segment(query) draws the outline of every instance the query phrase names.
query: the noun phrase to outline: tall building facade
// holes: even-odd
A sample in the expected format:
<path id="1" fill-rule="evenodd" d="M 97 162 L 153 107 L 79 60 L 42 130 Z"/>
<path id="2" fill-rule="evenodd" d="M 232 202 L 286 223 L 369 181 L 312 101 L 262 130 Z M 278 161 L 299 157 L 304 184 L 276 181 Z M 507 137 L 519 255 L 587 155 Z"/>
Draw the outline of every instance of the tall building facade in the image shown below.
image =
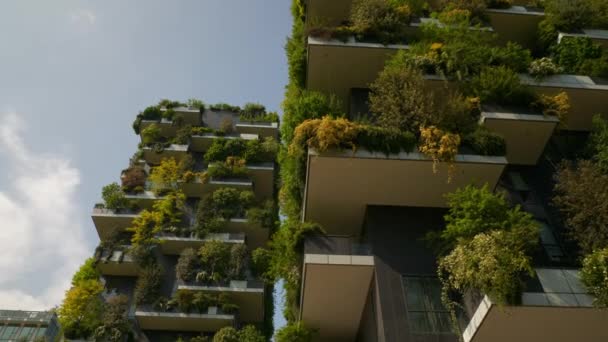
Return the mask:
<path id="1" fill-rule="evenodd" d="M 41 341 L 55 341 L 60 336 L 60 330 L 56 314 L 52 312 L 35 311 L 0 310 L 0 341 L 32 341 L 36 342 Z"/>
<path id="2" fill-rule="evenodd" d="M 225 104 L 206 106 L 198 100 L 181 103 L 164 100 L 140 113 L 133 124 L 134 131 L 142 138 L 138 150 L 115 183 L 104 187 L 102 195 L 105 202 L 97 204 L 93 210 L 92 218 L 101 241 L 92 263 L 101 276 L 105 306 L 113 298 L 123 298 L 128 324 L 123 330 L 121 340 L 154 341 L 205 341 L 223 327 L 233 327 L 236 331 L 251 324 L 261 334 L 272 334 L 273 286 L 262 280 L 263 254 L 278 218 L 275 197 L 276 154 L 278 147 L 278 117 L 259 104 L 249 104 L 242 108 Z M 111 324 L 104 318 L 98 325 L 111 329 Z M 87 332 L 94 334 L 106 336 L 96 328 Z M 105 308 L 103 318 L 112 310 Z"/>
<path id="3" fill-rule="evenodd" d="M 291 75 L 285 105 L 283 141 L 288 144 L 292 160 L 301 163 L 301 171 L 292 173 L 303 185 L 291 198 L 300 205 L 291 216 L 296 221 L 319 224 L 325 234 L 308 235 L 301 248 L 300 277 L 291 303 L 294 320 L 313 331 L 315 341 L 454 341 L 478 342 L 517 341 L 608 341 L 607 312 L 594 307 L 594 296 L 581 281 L 580 269 L 585 249 L 572 242 L 567 214 L 559 211 L 555 202 L 555 184 L 561 161 L 588 158 L 584 153 L 595 115 L 608 116 L 608 84 L 601 73 L 575 74 L 560 62 L 559 48 L 573 35 L 606 55 L 606 31 L 585 28 L 574 35 L 555 26 L 550 47 L 539 48 L 542 23 L 551 18 L 542 8 L 526 6 L 528 2 L 508 1 L 474 8 L 456 0 L 450 8 L 449 1 L 302 0 L 293 2 L 294 30 L 287 47 Z M 472 185 L 504 200 L 510 208 L 519 207 L 534 223 L 537 235 L 526 257 L 531 272 L 513 273 L 514 296 L 505 302 L 467 282 L 460 290 L 445 292 L 445 280 L 438 277 L 439 266 L 457 255 L 465 258 L 478 240 L 459 239 L 449 248 L 435 248 L 431 235 L 445 233 L 453 203 L 445 196 Z M 447 119 L 458 96 L 471 104 L 461 120 Z M 555 70 L 540 75 L 535 68 L 550 56 Z M 470 261 L 470 273 L 482 269 L 478 261 Z M 489 252 L 483 255 L 502 267 L 498 257 Z M 512 83 L 503 89 L 494 85 L 502 82 Z M 494 220 L 491 214 L 476 223 Z M 457 141 L 451 153 L 449 140 Z M 515 99 L 521 90 L 527 97 Z M 472 136 L 485 136 L 483 143 Z M 559 98 L 568 104 L 559 107 Z M 493 139 L 494 148 L 485 144 Z"/>

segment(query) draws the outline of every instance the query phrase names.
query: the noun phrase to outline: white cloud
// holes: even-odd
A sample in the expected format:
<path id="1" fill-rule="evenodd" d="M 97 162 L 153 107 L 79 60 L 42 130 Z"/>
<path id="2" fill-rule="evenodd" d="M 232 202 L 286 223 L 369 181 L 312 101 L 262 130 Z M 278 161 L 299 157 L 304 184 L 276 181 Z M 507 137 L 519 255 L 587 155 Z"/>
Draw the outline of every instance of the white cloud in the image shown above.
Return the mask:
<path id="1" fill-rule="evenodd" d="M 96 20 L 97 19 L 95 14 L 90 10 L 84 9 L 78 9 L 80 10 L 75 10 L 70 12 L 70 18 L 72 22 L 77 23 L 85 23 L 89 25 L 91 25 L 95 24 Z"/>
<path id="2" fill-rule="evenodd" d="M 76 194 L 80 181 L 80 172 L 70 164 L 70 160 L 63 156 L 35 153 L 30 150 L 22 138 L 24 123 L 15 113 L 0 115 L 0 162 L 8 166 L 4 170 L 2 183 L 9 186 L 0 189 L 0 308 L 21 309 L 48 309 L 60 303 L 65 292 L 69 287 L 71 276 L 87 256 L 87 245 L 83 234 Z"/>

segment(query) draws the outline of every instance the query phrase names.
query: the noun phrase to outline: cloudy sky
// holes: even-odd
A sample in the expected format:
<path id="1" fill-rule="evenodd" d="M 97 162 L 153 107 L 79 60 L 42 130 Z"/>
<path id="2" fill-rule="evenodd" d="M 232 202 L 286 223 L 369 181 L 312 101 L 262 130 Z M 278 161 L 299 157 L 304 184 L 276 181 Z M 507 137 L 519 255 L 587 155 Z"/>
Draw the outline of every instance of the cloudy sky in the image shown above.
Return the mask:
<path id="1" fill-rule="evenodd" d="M 0 212 L 0 308 L 27 309 L 47 309 L 60 303 L 72 274 L 83 260 L 91 255 L 98 241 L 90 216 L 91 208 L 100 198 L 101 186 L 118 180 L 120 170 L 128 166 L 128 158 L 136 151 L 137 140 L 130 123 L 139 111 L 163 97 L 182 101 L 195 96 L 209 103 L 226 102 L 241 105 L 247 102 L 260 102 L 272 110 L 278 110 L 288 76 L 283 46 L 291 26 L 288 0 L 107 0 L 103 1 L 47 0 L 3 0 L 0 8 Z"/>

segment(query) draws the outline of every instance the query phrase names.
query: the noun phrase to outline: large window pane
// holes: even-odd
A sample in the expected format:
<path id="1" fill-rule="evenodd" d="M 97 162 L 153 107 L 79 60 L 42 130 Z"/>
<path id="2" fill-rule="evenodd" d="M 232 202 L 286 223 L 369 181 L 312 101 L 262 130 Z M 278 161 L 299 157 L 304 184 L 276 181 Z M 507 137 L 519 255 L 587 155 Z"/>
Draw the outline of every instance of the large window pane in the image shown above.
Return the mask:
<path id="1" fill-rule="evenodd" d="M 413 333 L 427 333 L 432 331 L 431 323 L 429 322 L 428 317 L 426 312 L 408 312 L 410 327 Z"/>
<path id="2" fill-rule="evenodd" d="M 405 288 L 407 304 L 408 310 L 417 311 L 426 311 L 425 298 L 425 294 L 423 280 L 422 278 L 415 278 L 411 277 L 406 279 L 405 284 Z"/>

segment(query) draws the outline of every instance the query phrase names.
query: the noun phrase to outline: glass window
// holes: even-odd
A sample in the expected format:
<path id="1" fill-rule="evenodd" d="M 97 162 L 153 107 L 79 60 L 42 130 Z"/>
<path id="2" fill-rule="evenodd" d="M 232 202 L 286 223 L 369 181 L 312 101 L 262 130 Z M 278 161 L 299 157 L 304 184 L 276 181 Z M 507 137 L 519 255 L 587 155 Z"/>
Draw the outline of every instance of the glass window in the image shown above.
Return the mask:
<path id="1" fill-rule="evenodd" d="M 36 329 L 36 327 L 24 326 L 16 337 L 18 339 L 24 339 L 29 340 L 29 339 L 32 334 Z"/>
<path id="2" fill-rule="evenodd" d="M 5 340 L 6 340 L 12 337 L 14 333 L 18 330 L 19 327 L 18 326 L 14 326 L 10 325 L 5 327 L 0 336 L 0 339 Z"/>
<path id="3" fill-rule="evenodd" d="M 420 277 L 404 276 L 403 279 L 408 319 L 412 332 L 429 334 L 438 333 L 451 333 L 451 325 L 449 312 L 446 310 L 441 301 L 441 285 L 438 279 L 434 277 Z"/>

